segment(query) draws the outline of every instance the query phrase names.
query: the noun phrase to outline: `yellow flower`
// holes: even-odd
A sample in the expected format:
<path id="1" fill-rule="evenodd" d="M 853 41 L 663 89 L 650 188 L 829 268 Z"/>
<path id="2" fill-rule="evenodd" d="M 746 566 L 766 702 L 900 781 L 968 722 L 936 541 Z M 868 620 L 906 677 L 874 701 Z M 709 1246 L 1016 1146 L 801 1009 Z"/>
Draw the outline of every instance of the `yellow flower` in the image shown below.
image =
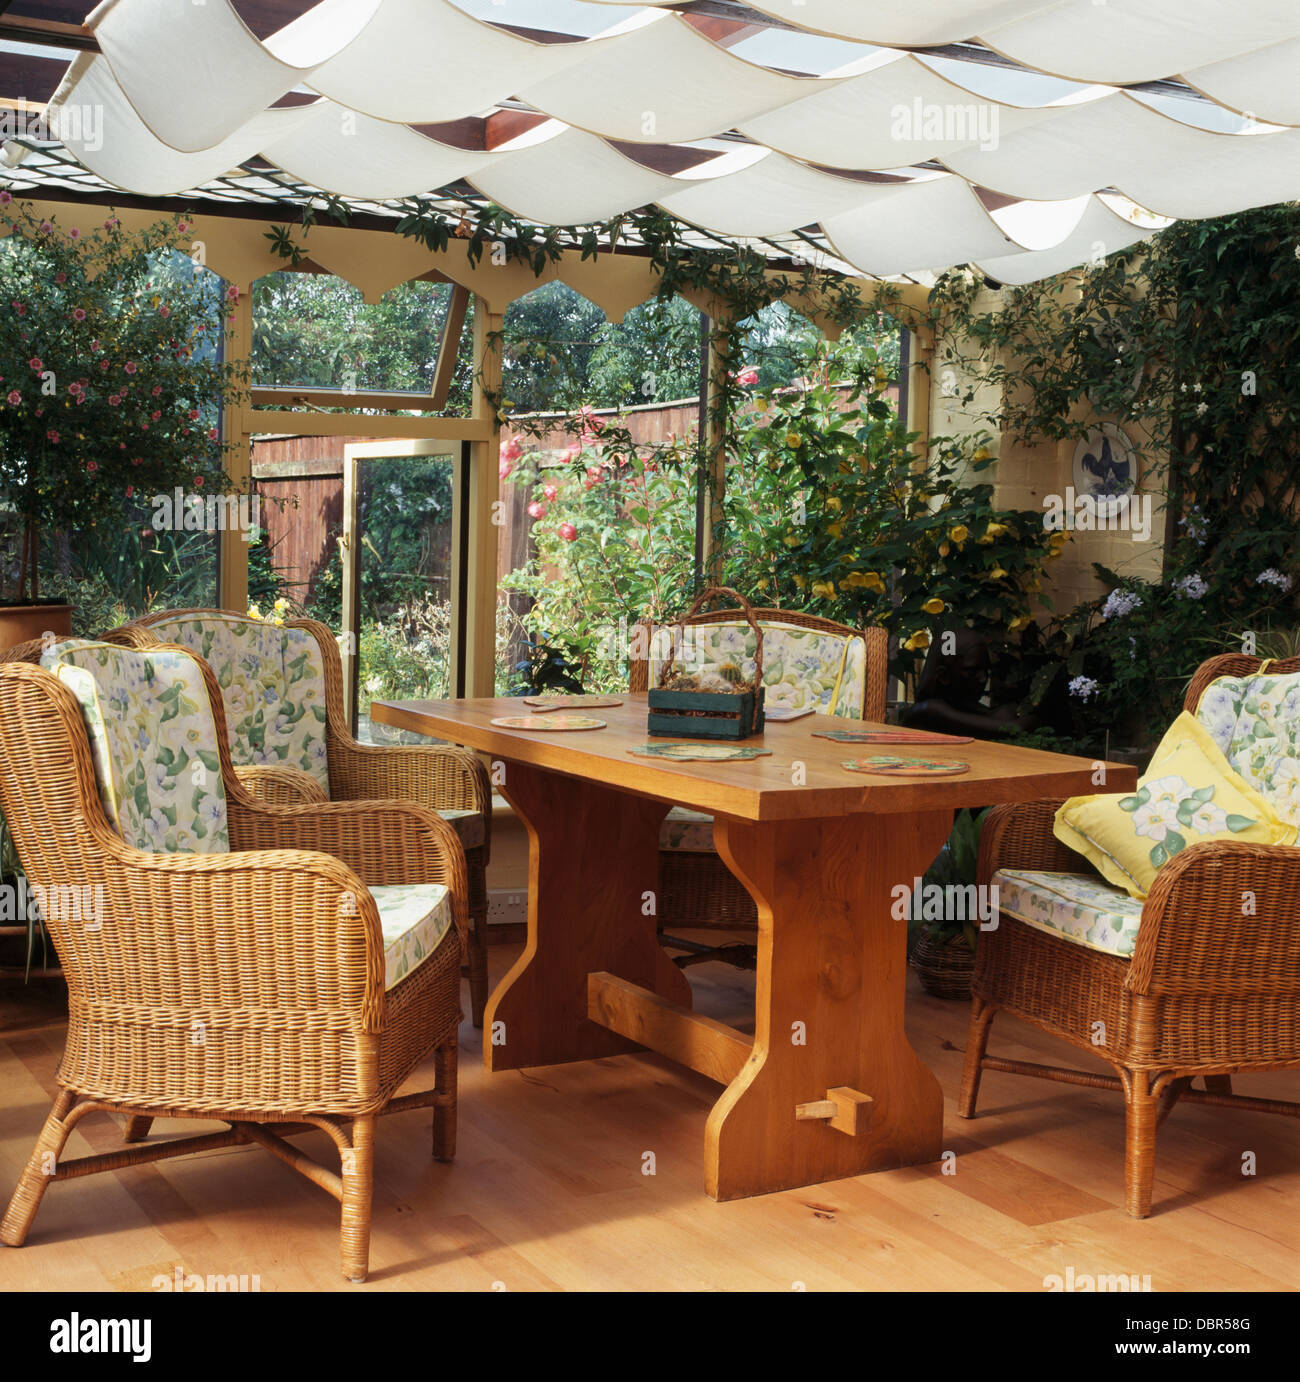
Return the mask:
<path id="1" fill-rule="evenodd" d="M 852 565 L 854 558 L 851 553 L 842 553 L 839 558 L 840 563 L 844 565 Z"/>
<path id="2" fill-rule="evenodd" d="M 973 452 L 972 459 L 977 462 L 981 462 L 991 459 L 991 453 L 986 446 L 981 445 Z"/>
<path id="3" fill-rule="evenodd" d="M 991 522 L 986 529 L 986 536 L 996 538 L 1004 535 L 1010 531 L 1009 526 L 998 522 Z"/>
<path id="4" fill-rule="evenodd" d="M 785 445 L 791 449 L 797 449 L 802 445 L 803 441 L 802 437 L 797 432 L 791 431 L 785 435 Z"/>
<path id="5" fill-rule="evenodd" d="M 932 615 L 937 615 L 943 613 L 946 607 L 945 602 L 941 599 L 937 597 L 932 597 L 922 604 L 922 609 Z"/>
<path id="6" fill-rule="evenodd" d="M 782 540 L 787 547 L 792 549 L 802 545 L 804 540 L 799 534 L 787 534 Z"/>
<path id="7" fill-rule="evenodd" d="M 1031 621 L 1029 615 L 1020 615 L 1009 622 L 1008 629 L 1012 631 L 1016 631 L 1029 625 Z"/>
<path id="8" fill-rule="evenodd" d="M 928 630 L 919 630 L 910 636 L 902 645 L 905 650 L 912 651 L 928 648 L 931 641 L 931 636 Z"/>
<path id="9" fill-rule="evenodd" d="M 1006 578 L 1008 574 L 1001 566 L 997 566 L 989 573 L 990 579 L 998 580 Z"/>
<path id="10" fill-rule="evenodd" d="M 812 594 L 828 599 L 834 598 L 836 591 L 835 583 L 831 581 L 820 581 L 812 583 Z"/>
<path id="11" fill-rule="evenodd" d="M 1070 540 L 1071 534 L 1068 530 L 1058 529 L 1051 534 L 1049 541 L 1050 545 L 1058 549 L 1062 547 Z"/>
<path id="12" fill-rule="evenodd" d="M 950 551 L 950 546 L 947 541 L 940 543 L 938 550 L 940 556 L 946 557 Z"/>
<path id="13" fill-rule="evenodd" d="M 839 539 L 843 533 L 843 524 L 838 520 L 827 525 L 826 531 L 829 536 L 835 539 Z"/>
<path id="14" fill-rule="evenodd" d="M 263 617 L 257 604 L 249 604 L 247 611 L 247 618 L 259 620 Z"/>
<path id="15" fill-rule="evenodd" d="M 769 588 L 769 582 L 768 578 L 765 577 L 759 578 L 756 584 L 757 589 L 763 591 Z"/>
<path id="16" fill-rule="evenodd" d="M 795 574 L 793 578 L 795 584 L 798 589 L 805 589 L 807 585 L 806 578 L 800 574 Z"/>
<path id="17" fill-rule="evenodd" d="M 960 546 L 967 539 L 969 532 L 965 525 L 960 524 L 953 527 L 950 532 L 950 538 Z"/>
<path id="18" fill-rule="evenodd" d="M 833 511 L 838 511 L 842 508 L 841 500 L 836 496 L 829 496 L 825 502 L 827 508 Z"/>

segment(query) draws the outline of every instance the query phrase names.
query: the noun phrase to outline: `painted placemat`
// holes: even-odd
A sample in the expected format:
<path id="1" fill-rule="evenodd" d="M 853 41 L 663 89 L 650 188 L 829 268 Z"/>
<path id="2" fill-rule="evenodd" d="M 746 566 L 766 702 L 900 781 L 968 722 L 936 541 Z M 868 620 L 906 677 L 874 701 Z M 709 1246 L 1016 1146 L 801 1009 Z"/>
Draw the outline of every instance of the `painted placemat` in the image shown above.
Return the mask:
<path id="1" fill-rule="evenodd" d="M 702 743 L 685 743 L 650 744 L 628 748 L 628 752 L 639 756 L 667 759 L 674 761 L 743 761 L 771 755 L 772 750 L 738 744 Z"/>
<path id="2" fill-rule="evenodd" d="M 850 771 L 873 774 L 918 777 L 954 775 L 969 771 L 970 764 L 961 761 L 899 758 L 881 755 L 843 761 L 841 766 Z"/>
<path id="3" fill-rule="evenodd" d="M 583 711 L 621 706 L 624 702 L 620 699 L 595 695 L 572 695 L 568 696 L 532 697 L 524 697 L 524 704 L 542 713 L 548 713 L 560 711 Z"/>
<path id="4" fill-rule="evenodd" d="M 570 713 L 540 714 L 531 714 L 493 718 L 490 723 L 494 726 L 510 729 L 541 731 L 568 731 L 593 730 L 605 727 L 607 723 L 604 719 Z"/>
<path id="5" fill-rule="evenodd" d="M 961 744 L 973 742 L 971 736 L 956 736 L 916 730 L 834 730 L 813 731 L 813 737 L 821 737 L 843 743 L 943 744 Z"/>

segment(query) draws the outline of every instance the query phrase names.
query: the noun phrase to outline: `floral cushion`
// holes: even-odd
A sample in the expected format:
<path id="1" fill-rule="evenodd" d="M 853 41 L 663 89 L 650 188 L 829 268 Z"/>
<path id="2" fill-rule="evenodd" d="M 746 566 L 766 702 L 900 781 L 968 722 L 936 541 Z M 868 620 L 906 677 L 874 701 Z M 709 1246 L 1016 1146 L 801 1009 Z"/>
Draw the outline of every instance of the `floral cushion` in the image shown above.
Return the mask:
<path id="1" fill-rule="evenodd" d="M 665 818 L 661 828 L 659 843 L 660 850 L 695 853 L 714 853 L 713 836 L 713 817 L 709 814 L 674 805 Z"/>
<path id="2" fill-rule="evenodd" d="M 839 635 L 773 621 L 763 621 L 763 680 L 767 705 L 803 709 L 850 718 L 861 718 L 865 694 L 866 668 L 866 642 L 860 635 Z M 738 666 L 745 677 L 753 675 L 756 635 L 743 620 L 687 626 L 683 648 L 674 665 L 690 673 L 712 672 L 729 663 Z M 650 666 L 651 685 L 657 684 L 662 660 L 652 656 Z M 666 641 L 656 636 L 652 653 L 666 652 Z"/>
<path id="3" fill-rule="evenodd" d="M 1184 711 L 1167 731 L 1133 793 L 1096 794 L 1071 798 L 1056 812 L 1053 829 L 1057 838 L 1089 859 L 1107 881 L 1141 899 L 1149 891 L 1159 869 L 1191 844 L 1217 839 L 1293 845 L 1297 828 L 1281 820 L 1261 793 L 1234 770 L 1202 723 Z"/>
<path id="4" fill-rule="evenodd" d="M 1279 676 L 1217 677 L 1204 692 L 1196 709 L 1196 718 L 1207 730 L 1234 769 L 1263 795 L 1280 818 L 1292 826 L 1300 826 L 1300 673 Z"/>
<path id="5" fill-rule="evenodd" d="M 234 615 L 206 614 L 151 622 L 149 631 L 163 642 L 175 642 L 194 651 L 211 666 L 222 691 L 232 759 L 236 765 L 289 765 L 307 772 L 329 791 L 326 743 L 326 698 L 323 660 L 314 636 L 307 631 Z"/>
<path id="6" fill-rule="evenodd" d="M 450 890 L 438 884 L 373 885 L 368 889 L 378 907 L 384 944 L 385 988 L 392 989 L 435 951 L 451 928 L 454 920 Z"/>
<path id="7" fill-rule="evenodd" d="M 1034 928 L 1055 934 L 1070 942 L 1124 958 L 1132 957 L 1144 903 L 1091 874 L 1004 869 L 996 872 L 991 881 L 998 891 L 998 910 Z"/>
<path id="8" fill-rule="evenodd" d="M 228 853 L 226 800 L 220 767 L 216 725 L 201 670 L 193 658 L 171 650 L 141 652 L 86 640 L 69 640 L 47 649 L 41 662 L 72 690 L 81 705 L 90 740 L 100 798 L 109 820 L 130 847 L 153 853 Z"/>
<path id="9" fill-rule="evenodd" d="M 438 808 L 438 815 L 451 824 L 457 835 L 463 848 L 467 851 L 484 846 L 486 837 L 485 820 L 483 814 L 471 809 L 449 808 Z"/>

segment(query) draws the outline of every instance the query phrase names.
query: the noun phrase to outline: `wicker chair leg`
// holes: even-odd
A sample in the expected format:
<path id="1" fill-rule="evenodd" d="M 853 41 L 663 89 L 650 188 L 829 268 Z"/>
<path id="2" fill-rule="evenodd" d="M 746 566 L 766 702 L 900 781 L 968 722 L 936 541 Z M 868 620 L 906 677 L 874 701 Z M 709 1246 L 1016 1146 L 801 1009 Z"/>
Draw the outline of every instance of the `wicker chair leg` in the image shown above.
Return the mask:
<path id="1" fill-rule="evenodd" d="M 982 1073 L 981 1063 L 984 1057 L 993 1019 L 997 1011 L 997 1006 L 975 997 L 972 1001 L 971 1016 L 962 1082 L 958 1103 L 958 1115 L 964 1118 L 974 1118 Z"/>
<path id="2" fill-rule="evenodd" d="M 488 970 L 486 936 L 487 920 L 485 911 L 481 914 L 477 912 L 470 918 L 467 964 L 470 991 L 472 1024 L 476 1028 L 482 1028 L 488 993 Z"/>
<path id="3" fill-rule="evenodd" d="M 1125 1207 L 1131 1217 L 1144 1218 L 1150 1214 L 1155 1162 L 1155 1140 L 1162 1097 L 1152 1092 L 1152 1080 L 1148 1072 L 1137 1071 L 1122 1073 L 1126 1100 Z"/>
<path id="4" fill-rule="evenodd" d="M 16 1248 L 23 1245 L 71 1129 L 64 1121 L 76 1103 L 76 1094 L 62 1089 L 55 1100 L 11 1199 L 0 1227 L 0 1242 Z"/>
<path id="5" fill-rule="evenodd" d="M 458 1043 L 454 1037 L 434 1052 L 436 1091 L 433 1107 L 432 1140 L 432 1156 L 443 1163 L 453 1161 L 456 1152 L 458 1107 Z"/>
<path id="6" fill-rule="evenodd" d="M 1207 1092 L 1224 1095 L 1232 1095 L 1232 1083 L 1230 1074 L 1222 1074 L 1218 1075 L 1207 1075 L 1202 1078 Z"/>
<path id="7" fill-rule="evenodd" d="M 138 1143 L 147 1139 L 154 1119 L 150 1116 L 144 1115 L 132 1115 L 127 1118 L 123 1135 L 123 1141 L 127 1143 Z"/>
<path id="8" fill-rule="evenodd" d="M 373 1113 L 356 1117 L 351 1127 L 351 1148 L 342 1153 L 341 1263 L 344 1277 L 352 1283 L 364 1282 L 368 1273 L 368 1266 L 373 1190 L 373 1155 L 376 1117 Z"/>

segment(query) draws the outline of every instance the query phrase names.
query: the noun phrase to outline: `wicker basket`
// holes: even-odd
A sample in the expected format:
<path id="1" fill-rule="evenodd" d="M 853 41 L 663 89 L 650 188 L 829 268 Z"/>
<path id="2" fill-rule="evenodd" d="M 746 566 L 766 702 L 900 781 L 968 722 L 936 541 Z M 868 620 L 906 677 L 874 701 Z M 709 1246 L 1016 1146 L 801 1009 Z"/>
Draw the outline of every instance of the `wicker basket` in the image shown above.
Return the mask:
<path id="1" fill-rule="evenodd" d="M 939 998 L 970 1001 L 975 956 L 960 937 L 952 943 L 945 943 L 932 936 L 930 932 L 921 930 L 910 957 L 925 992 Z"/>
<path id="2" fill-rule="evenodd" d="M 763 632 L 750 602 L 732 588 L 710 587 L 702 591 L 678 626 L 684 639 L 686 621 L 714 597 L 725 595 L 737 601 L 756 636 L 753 684 L 751 689 L 734 693 L 669 689 L 666 684 L 671 677 L 676 650 L 676 639 L 671 647 L 660 674 L 660 685 L 649 689 L 648 734 L 673 737 L 740 740 L 762 733 L 765 724 L 762 647 Z"/>

